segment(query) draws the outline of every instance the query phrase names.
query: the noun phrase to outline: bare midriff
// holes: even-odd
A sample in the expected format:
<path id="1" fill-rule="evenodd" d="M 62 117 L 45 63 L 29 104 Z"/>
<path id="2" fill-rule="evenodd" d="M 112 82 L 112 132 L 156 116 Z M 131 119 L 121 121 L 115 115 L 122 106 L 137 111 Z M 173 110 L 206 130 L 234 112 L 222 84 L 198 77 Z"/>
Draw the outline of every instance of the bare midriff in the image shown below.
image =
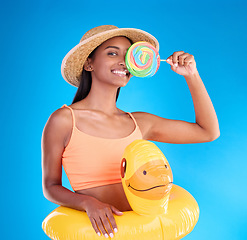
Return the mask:
<path id="1" fill-rule="evenodd" d="M 98 200 L 105 203 L 109 204 L 117 208 L 118 210 L 123 211 L 130 211 L 132 210 L 129 204 L 123 189 L 122 184 L 123 183 L 115 183 L 117 184 L 113 184 L 102 186 L 96 187 L 88 189 L 81 190 L 77 190 L 76 193 L 88 195 L 94 197 Z"/>

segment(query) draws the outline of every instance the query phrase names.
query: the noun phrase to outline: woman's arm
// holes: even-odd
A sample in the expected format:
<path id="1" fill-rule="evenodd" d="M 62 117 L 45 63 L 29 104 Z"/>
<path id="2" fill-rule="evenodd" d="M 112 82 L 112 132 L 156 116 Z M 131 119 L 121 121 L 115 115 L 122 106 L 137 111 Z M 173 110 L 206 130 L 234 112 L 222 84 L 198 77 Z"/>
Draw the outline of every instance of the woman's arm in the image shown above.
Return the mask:
<path id="1" fill-rule="evenodd" d="M 219 137 L 219 129 L 218 120 L 213 105 L 196 68 L 196 64 L 193 56 L 187 53 L 181 52 L 176 52 L 168 58 L 167 62 L 171 65 L 171 69 L 177 73 L 184 76 L 189 88 L 193 100 L 196 119 L 195 123 L 191 123 L 183 121 L 166 119 L 151 114 L 140 112 L 133 113 L 143 133 L 144 139 L 162 142 L 175 143 L 195 143 L 212 141 Z"/>
<path id="2" fill-rule="evenodd" d="M 70 133 L 69 126 L 70 125 L 65 113 L 65 111 L 59 110 L 53 113 L 47 122 L 43 132 L 42 139 L 42 178 L 43 192 L 45 197 L 52 202 L 56 203 L 56 204 L 74 208 L 79 210 L 83 210 L 83 198 L 78 194 L 76 194 L 67 189 L 62 186 L 61 177 L 62 179 L 62 165 L 61 161 L 66 139 L 68 138 Z"/>
<path id="3" fill-rule="evenodd" d="M 117 227 L 113 214 L 122 215 L 122 213 L 114 207 L 108 204 L 100 202 L 96 198 L 86 195 L 75 193 L 62 186 L 62 165 L 61 161 L 63 152 L 66 145 L 71 134 L 72 127 L 71 112 L 67 109 L 59 109 L 51 115 L 44 129 L 42 137 L 42 182 L 44 195 L 47 199 L 56 204 L 87 212 L 89 218 L 96 233 L 100 235 L 100 230 L 105 237 L 108 234 L 113 237 L 113 233 L 112 229 L 117 229 Z"/>

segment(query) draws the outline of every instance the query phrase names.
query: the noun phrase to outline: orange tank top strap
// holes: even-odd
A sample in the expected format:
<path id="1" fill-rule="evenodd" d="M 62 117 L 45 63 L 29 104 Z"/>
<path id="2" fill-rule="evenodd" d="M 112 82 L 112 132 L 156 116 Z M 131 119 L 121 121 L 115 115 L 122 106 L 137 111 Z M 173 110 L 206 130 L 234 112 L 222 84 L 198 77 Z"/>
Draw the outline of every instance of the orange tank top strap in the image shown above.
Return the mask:
<path id="1" fill-rule="evenodd" d="M 129 112 L 127 112 L 131 118 L 134 122 L 136 127 L 138 127 L 137 123 L 133 115 Z"/>
<path id="2" fill-rule="evenodd" d="M 61 107 L 64 108 L 64 107 L 68 108 L 71 112 L 72 118 L 73 128 L 74 130 L 75 124 L 75 116 L 72 108 L 68 106 L 65 104 Z"/>

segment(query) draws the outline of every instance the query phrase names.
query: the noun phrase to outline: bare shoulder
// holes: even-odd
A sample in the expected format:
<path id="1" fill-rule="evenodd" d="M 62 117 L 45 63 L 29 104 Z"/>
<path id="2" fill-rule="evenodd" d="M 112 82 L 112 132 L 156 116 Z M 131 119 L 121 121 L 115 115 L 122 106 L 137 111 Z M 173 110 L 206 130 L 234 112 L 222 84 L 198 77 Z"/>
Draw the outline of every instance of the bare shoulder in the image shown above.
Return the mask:
<path id="1" fill-rule="evenodd" d="M 132 112 L 132 114 L 136 120 L 139 125 L 148 124 L 149 124 L 156 120 L 162 118 L 158 116 L 150 113 L 144 112 Z"/>
<path id="2" fill-rule="evenodd" d="M 66 127 L 67 125 L 71 125 L 72 121 L 72 116 L 70 110 L 67 108 L 62 108 L 58 109 L 50 115 L 50 116 L 47 122 L 45 127 L 53 128 Z"/>
<path id="3" fill-rule="evenodd" d="M 49 138 L 53 138 L 56 136 L 57 139 L 61 139 L 65 144 L 67 138 L 70 136 L 72 128 L 72 116 L 71 111 L 67 108 L 60 108 L 51 114 L 44 128 L 43 133 L 43 139 L 44 137 Z"/>
<path id="4" fill-rule="evenodd" d="M 152 126 L 152 120 L 155 115 L 145 112 L 132 112 L 132 114 L 136 121 L 142 133 L 144 139 L 148 137 L 147 134 L 148 136 L 149 131 Z"/>
<path id="5" fill-rule="evenodd" d="M 174 121 L 149 113 L 143 112 L 134 112 L 132 113 L 137 122 L 138 125 L 143 135 L 143 138 L 149 140 L 153 140 L 155 141 L 160 140 L 156 137 L 159 136 L 160 134 L 164 135 L 167 130 L 167 128 L 173 128 L 174 126 Z M 171 125 L 171 122 L 173 122 L 173 125 Z"/>
<path id="6" fill-rule="evenodd" d="M 132 112 L 132 114 L 136 120 L 141 121 L 145 121 L 149 119 L 150 117 L 155 116 L 155 115 L 145 112 Z"/>

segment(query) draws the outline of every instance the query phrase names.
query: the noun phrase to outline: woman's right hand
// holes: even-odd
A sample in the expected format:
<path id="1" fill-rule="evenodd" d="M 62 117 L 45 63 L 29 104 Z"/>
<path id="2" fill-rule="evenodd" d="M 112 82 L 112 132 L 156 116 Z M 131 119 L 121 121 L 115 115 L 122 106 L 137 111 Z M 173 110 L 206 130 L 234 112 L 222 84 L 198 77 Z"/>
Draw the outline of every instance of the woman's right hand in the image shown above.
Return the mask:
<path id="1" fill-rule="evenodd" d="M 107 239 L 110 235 L 111 239 L 114 235 L 112 231 L 117 232 L 117 226 L 114 218 L 113 213 L 119 216 L 121 216 L 123 213 L 117 209 L 113 206 L 102 202 L 94 198 L 93 198 L 86 200 L 84 207 L 84 208 L 87 214 L 96 233 L 100 236 L 101 232 Z"/>

